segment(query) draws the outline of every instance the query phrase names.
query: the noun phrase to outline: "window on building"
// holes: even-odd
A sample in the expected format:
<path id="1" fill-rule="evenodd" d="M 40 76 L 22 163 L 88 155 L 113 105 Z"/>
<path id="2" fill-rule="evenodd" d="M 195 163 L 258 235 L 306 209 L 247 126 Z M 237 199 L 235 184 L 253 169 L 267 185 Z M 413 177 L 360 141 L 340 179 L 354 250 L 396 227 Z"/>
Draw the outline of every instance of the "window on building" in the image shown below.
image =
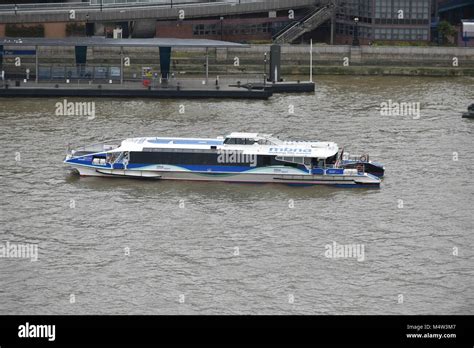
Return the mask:
<path id="1" fill-rule="evenodd" d="M 196 24 L 198 25 L 193 25 L 193 35 L 199 36 L 202 35 L 217 35 L 217 25 L 215 24 Z"/>

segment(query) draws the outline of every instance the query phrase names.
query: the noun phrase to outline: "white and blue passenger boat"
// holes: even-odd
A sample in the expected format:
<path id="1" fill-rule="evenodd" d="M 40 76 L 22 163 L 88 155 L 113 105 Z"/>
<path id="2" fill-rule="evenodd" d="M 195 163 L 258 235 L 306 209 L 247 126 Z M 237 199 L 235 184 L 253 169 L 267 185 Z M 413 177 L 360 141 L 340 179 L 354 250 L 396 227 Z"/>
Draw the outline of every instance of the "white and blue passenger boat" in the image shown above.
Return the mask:
<path id="1" fill-rule="evenodd" d="M 120 141 L 109 141 L 68 151 L 67 157 L 64 162 L 76 168 L 82 176 L 149 178 L 165 180 L 185 180 L 253 183 L 281 183 L 293 185 L 324 185 L 357 187 L 362 186 L 380 186 L 384 166 L 368 161 L 368 157 L 357 160 L 346 158 L 336 143 L 316 141 L 284 141 L 269 134 L 249 133 L 231 133 L 229 136 L 212 139 L 156 137 L 131 138 Z"/>

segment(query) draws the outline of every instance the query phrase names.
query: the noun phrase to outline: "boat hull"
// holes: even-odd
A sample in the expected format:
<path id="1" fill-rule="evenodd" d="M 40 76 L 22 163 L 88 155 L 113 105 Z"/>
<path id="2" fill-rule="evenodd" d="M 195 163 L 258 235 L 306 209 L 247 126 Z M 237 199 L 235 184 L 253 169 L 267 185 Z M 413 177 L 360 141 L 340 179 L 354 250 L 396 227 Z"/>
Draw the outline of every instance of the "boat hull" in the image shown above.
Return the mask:
<path id="1" fill-rule="evenodd" d="M 355 187 L 364 186 L 380 186 L 380 179 L 370 174 L 338 175 L 289 174 L 273 173 L 247 173 L 243 172 L 233 173 L 199 172 L 189 171 L 151 170 L 98 168 L 92 166 L 72 165 L 78 171 L 81 176 L 110 177 L 145 179 L 174 180 L 187 181 L 207 181 L 218 182 L 241 183 L 273 183 L 293 185 L 321 185 L 344 186 L 351 186 Z"/>
<path id="2" fill-rule="evenodd" d="M 362 167 L 364 172 L 371 174 L 380 178 L 384 177 L 385 171 L 385 169 L 383 165 L 378 163 L 367 162 L 357 161 L 344 161 L 341 163 L 341 167 L 345 169 L 357 169 L 358 167 Z"/>
<path id="3" fill-rule="evenodd" d="M 465 118 L 474 119 L 474 111 L 469 111 L 471 112 L 463 113 L 462 118 Z"/>

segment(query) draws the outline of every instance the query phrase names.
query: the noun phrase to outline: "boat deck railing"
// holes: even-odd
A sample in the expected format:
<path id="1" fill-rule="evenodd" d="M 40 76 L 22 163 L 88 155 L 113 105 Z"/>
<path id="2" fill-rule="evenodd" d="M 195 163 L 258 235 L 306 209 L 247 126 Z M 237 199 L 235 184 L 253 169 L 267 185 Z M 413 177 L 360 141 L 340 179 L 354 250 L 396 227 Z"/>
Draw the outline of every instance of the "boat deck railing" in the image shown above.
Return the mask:
<path id="1" fill-rule="evenodd" d="M 349 156 L 345 156 L 344 155 L 343 160 L 347 160 L 356 161 L 360 159 L 360 156 L 355 155 L 351 155 Z"/>
<path id="2" fill-rule="evenodd" d="M 99 143 L 89 144 L 72 148 L 69 144 L 68 149 L 68 154 L 69 154 L 73 155 L 74 153 L 81 152 L 86 152 L 95 153 L 99 152 L 108 151 L 119 147 L 123 139 L 113 139 L 111 140 L 107 140 Z"/>
<path id="3" fill-rule="evenodd" d="M 367 159 L 368 161 L 369 156 L 365 154 L 361 155 L 356 155 L 344 154 L 343 158 L 341 159 L 344 161 L 364 161 L 364 156 L 366 161 Z"/>

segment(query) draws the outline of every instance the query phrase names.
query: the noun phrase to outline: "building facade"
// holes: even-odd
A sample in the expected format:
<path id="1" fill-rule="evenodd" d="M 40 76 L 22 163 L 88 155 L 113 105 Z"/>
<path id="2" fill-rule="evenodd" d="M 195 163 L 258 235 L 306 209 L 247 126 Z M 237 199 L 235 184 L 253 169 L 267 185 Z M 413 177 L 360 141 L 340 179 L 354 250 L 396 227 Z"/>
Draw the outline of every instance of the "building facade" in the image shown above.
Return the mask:
<path id="1" fill-rule="evenodd" d="M 335 41 L 336 44 L 349 44 L 352 42 L 356 25 L 361 44 L 366 44 L 376 41 L 430 41 L 431 8 L 432 4 L 432 0 L 340 0 L 336 16 Z M 360 21 L 356 24 L 354 20 L 356 17 Z"/>
<path id="2" fill-rule="evenodd" d="M 463 32 L 463 22 L 474 22 L 474 0 L 438 0 L 437 9 L 437 22 L 446 21 L 455 27 L 457 33 L 453 43 L 461 46 L 474 47 L 474 38 L 470 37 L 470 35 L 466 35 Z M 439 42 L 442 39 L 438 39 Z"/>
<path id="3" fill-rule="evenodd" d="M 214 39 L 239 42 L 270 42 L 280 30 L 288 25 L 304 18 L 318 10 L 318 5 L 324 5 L 328 0 L 314 1 L 314 7 L 301 7 L 293 11 L 284 10 L 234 14 L 227 16 L 207 16 L 181 19 L 152 19 L 120 22 L 116 21 L 88 23 L 80 22 L 75 23 L 57 22 L 29 24 L 14 23 L 0 24 L 0 36 L 10 36 L 15 37 L 28 36 L 51 37 L 84 36 L 88 26 L 94 26 L 93 35 L 111 35 L 112 30 L 117 27 L 122 28 L 124 37 L 167 37 Z M 429 42 L 437 33 L 430 27 L 438 22 L 433 18 L 439 17 L 438 8 L 449 7 L 451 2 L 455 9 L 441 13 L 442 17 L 454 18 L 461 17 L 471 5 L 460 7 L 459 3 L 471 0 L 337 0 L 334 20 L 325 22 L 309 33 L 304 34 L 298 42 L 308 42 L 311 37 L 316 42 L 340 44 L 351 44 L 357 31 L 360 44 L 368 44 L 372 42 Z M 102 0 L 104 4 L 120 3 L 125 0 Z M 168 0 L 148 0 L 155 2 L 170 1 Z M 188 2 L 194 2 L 199 0 L 181 0 Z M 334 40 L 330 40 L 332 30 Z M 131 7 L 132 1 L 126 0 Z M 101 0 L 91 0 L 96 3 Z M 292 18 L 288 15 L 292 12 Z M 358 22 L 353 21 L 357 18 Z"/>
<path id="4" fill-rule="evenodd" d="M 282 16 L 271 18 L 232 18 L 202 19 L 179 21 L 158 21 L 156 27 L 156 37 L 170 37 L 185 38 L 210 39 L 241 42 L 264 41 L 268 41 L 272 40 L 272 36 L 289 23 L 288 17 Z"/>
<path id="5" fill-rule="evenodd" d="M 431 38 L 431 31 L 433 0 L 338 0 L 334 24 L 334 44 L 351 44 L 354 38 L 354 32 L 357 26 L 358 37 L 361 44 L 368 44 L 375 41 L 402 42 L 429 42 Z M 244 42 L 249 41 L 269 41 L 282 28 L 289 23 L 304 17 L 308 10 L 297 10 L 293 20 L 288 19 L 287 13 L 263 14 L 259 16 L 238 16 L 231 18 L 200 19 L 180 21 L 157 21 L 156 37 L 178 36 L 176 37 L 219 39 Z M 313 38 L 318 42 L 330 43 L 330 23 L 328 22 L 315 29 L 310 35 L 305 35 L 305 39 Z M 357 25 L 353 19 L 358 18 Z"/>

